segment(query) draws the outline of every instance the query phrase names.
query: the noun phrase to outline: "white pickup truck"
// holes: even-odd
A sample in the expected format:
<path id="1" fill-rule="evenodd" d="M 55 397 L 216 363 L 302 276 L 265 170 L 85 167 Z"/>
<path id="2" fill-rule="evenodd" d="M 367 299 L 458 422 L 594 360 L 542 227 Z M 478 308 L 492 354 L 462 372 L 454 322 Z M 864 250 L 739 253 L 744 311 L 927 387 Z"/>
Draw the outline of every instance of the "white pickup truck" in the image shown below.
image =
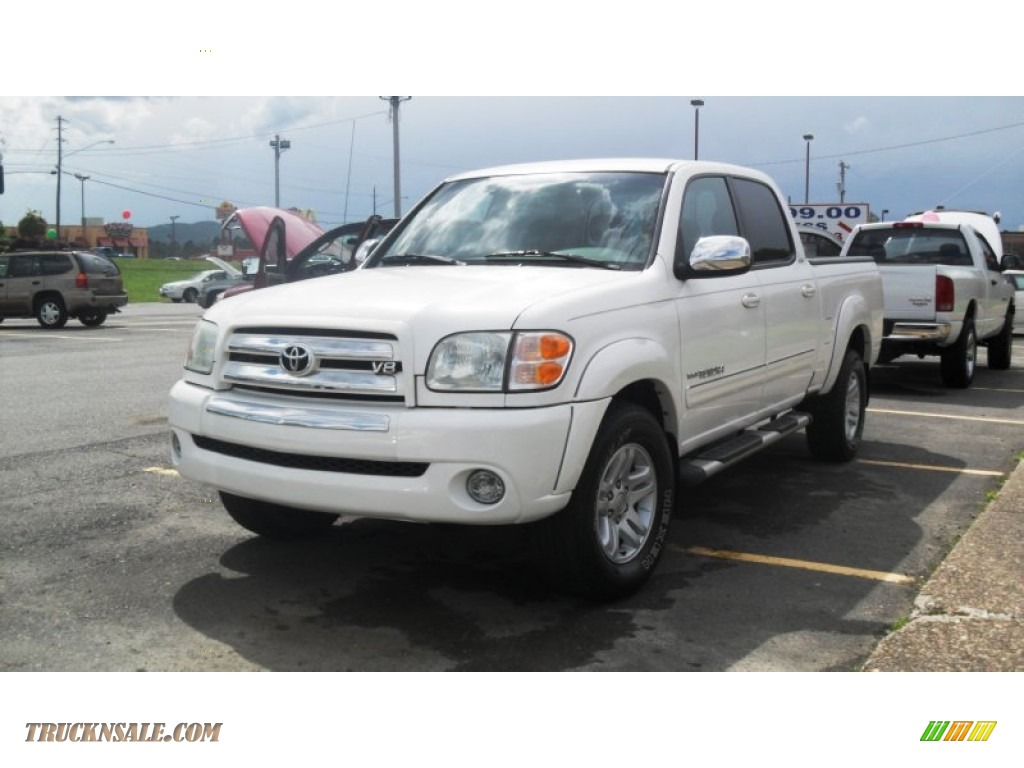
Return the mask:
<path id="1" fill-rule="evenodd" d="M 967 388 L 974 378 L 978 345 L 986 345 L 988 367 L 999 371 L 1011 367 L 1012 331 L 1015 308 L 1013 287 L 1001 273 L 1001 240 L 993 219 L 983 214 L 959 211 L 938 211 L 917 214 L 904 221 L 868 224 L 857 227 L 845 245 L 841 257 L 870 257 L 877 262 L 883 279 L 885 299 L 885 331 L 880 360 L 887 362 L 906 354 L 940 356 L 942 381 L 948 387 Z"/>
<path id="2" fill-rule="evenodd" d="M 408 214 L 357 271 L 258 291 L 213 306 L 197 324 L 182 378 L 171 391 L 172 460 L 183 476 L 217 487 L 227 511 L 245 528 L 270 538 L 312 534 L 347 516 L 480 525 L 531 524 L 542 561 L 560 588 L 611 599 L 635 590 L 648 578 L 664 549 L 678 482 L 698 481 L 804 427 L 812 454 L 826 460 L 849 461 L 860 444 L 868 395 L 868 370 L 879 354 L 882 326 L 881 280 L 872 260 L 807 259 L 776 184 L 760 172 L 721 163 L 616 159 L 513 166 L 458 175 L 443 182 Z"/>

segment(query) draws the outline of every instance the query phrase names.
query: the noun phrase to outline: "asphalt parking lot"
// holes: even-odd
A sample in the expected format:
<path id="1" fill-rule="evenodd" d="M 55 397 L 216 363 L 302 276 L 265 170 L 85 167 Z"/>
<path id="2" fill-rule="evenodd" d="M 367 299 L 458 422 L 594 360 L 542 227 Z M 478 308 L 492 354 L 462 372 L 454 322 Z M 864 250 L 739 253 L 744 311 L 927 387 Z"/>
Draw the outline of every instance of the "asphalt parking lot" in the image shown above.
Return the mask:
<path id="1" fill-rule="evenodd" d="M 0 669 L 17 671 L 206 670 L 855 670 L 889 629 L 908 615 L 920 586 L 984 507 L 1024 447 L 1024 337 L 1016 337 L 1012 370 L 988 371 L 984 354 L 972 389 L 944 390 L 935 360 L 908 360 L 875 369 L 864 445 L 857 461 L 847 465 L 824 465 L 811 460 L 799 435 L 681 495 L 667 556 L 643 592 L 617 604 L 597 605 L 554 594 L 536 576 L 522 531 L 355 521 L 314 542 L 273 544 L 254 538 L 229 520 L 212 490 L 180 478 L 169 467 L 165 405 L 199 309 L 192 305 L 136 305 L 94 330 L 71 323 L 59 332 L 44 332 L 31 320 L 0 324 L 0 389 L 6 396 L 0 440 L 0 516 L 8 533 L 0 544 L 4 571 L 0 585 Z"/>

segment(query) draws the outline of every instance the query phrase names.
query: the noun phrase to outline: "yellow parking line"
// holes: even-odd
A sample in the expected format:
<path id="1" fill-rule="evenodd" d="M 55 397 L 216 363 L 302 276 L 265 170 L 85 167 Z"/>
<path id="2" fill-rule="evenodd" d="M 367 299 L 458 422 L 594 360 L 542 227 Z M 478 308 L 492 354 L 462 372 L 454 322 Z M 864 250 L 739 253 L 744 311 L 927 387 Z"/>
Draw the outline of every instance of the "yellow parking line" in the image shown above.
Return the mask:
<path id="1" fill-rule="evenodd" d="M 143 470 L 143 471 L 154 474 L 170 476 L 180 476 L 177 470 L 169 468 L 157 467 L 150 467 Z"/>
<path id="2" fill-rule="evenodd" d="M 876 460 L 858 459 L 858 463 L 882 466 L 913 469 L 930 471 L 956 473 L 979 476 L 996 477 L 1002 477 L 1005 473 L 1000 471 L 984 470 L 978 470 L 962 468 L 938 466 Z"/>
<path id="3" fill-rule="evenodd" d="M 770 556 L 699 547 L 689 547 L 685 548 L 669 545 L 673 549 L 688 554 L 734 560 L 744 562 L 781 566 L 848 576 L 891 583 L 908 584 L 917 581 L 914 577 L 902 574 L 862 569 L 817 562 Z"/>
<path id="4" fill-rule="evenodd" d="M 984 417 L 975 417 L 958 415 L 896 410 L 869 408 L 867 412 L 881 414 L 910 416 L 980 422 L 1024 426 L 1024 420 L 999 419 Z"/>

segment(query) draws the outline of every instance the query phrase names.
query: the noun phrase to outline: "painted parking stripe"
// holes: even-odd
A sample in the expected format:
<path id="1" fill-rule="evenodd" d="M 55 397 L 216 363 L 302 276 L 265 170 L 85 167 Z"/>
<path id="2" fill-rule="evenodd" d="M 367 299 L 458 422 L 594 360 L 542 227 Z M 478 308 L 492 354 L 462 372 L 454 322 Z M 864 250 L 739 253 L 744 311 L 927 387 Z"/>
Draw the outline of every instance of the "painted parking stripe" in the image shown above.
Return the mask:
<path id="1" fill-rule="evenodd" d="M 180 476 L 177 470 L 171 468 L 157 467 L 148 467 L 143 470 L 144 472 L 167 476 Z"/>
<path id="2" fill-rule="evenodd" d="M 984 417 L 975 417 L 959 415 L 885 409 L 869 408 L 867 412 L 880 414 L 909 416 L 978 422 L 1024 426 L 1024 420 L 1000 419 Z"/>
<path id="3" fill-rule="evenodd" d="M 770 556 L 699 547 L 680 547 L 669 545 L 673 549 L 688 554 L 760 564 L 773 565 L 834 574 L 884 582 L 902 584 L 914 583 L 916 579 L 909 575 L 841 566 L 833 564 Z"/>
<path id="4" fill-rule="evenodd" d="M 1002 471 L 970 469 L 962 468 L 908 463 L 877 460 L 857 459 L 857 463 L 889 467 L 941 472 L 964 474 L 969 475 L 991 477 L 1002 477 L 1006 474 Z"/>
<path id="5" fill-rule="evenodd" d="M 1019 394 L 1024 393 L 1024 388 L 999 388 L 977 387 L 972 387 L 977 391 L 983 391 Z"/>
<path id="6" fill-rule="evenodd" d="M 83 334 L 74 336 L 54 334 L 49 332 L 37 333 L 0 332 L 0 336 L 30 340 L 49 338 L 92 341 L 109 341 L 114 342 L 123 341 L 123 339 L 117 338 L 98 337 Z"/>

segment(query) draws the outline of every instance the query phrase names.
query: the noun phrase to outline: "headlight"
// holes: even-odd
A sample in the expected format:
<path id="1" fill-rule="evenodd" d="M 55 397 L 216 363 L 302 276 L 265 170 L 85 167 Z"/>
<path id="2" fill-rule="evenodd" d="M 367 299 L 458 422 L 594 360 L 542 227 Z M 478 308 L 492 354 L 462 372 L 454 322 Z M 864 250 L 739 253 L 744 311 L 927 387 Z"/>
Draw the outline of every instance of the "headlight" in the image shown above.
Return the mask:
<path id="1" fill-rule="evenodd" d="M 442 340 L 434 349 L 428 366 L 426 379 L 429 389 L 447 391 L 502 391 L 505 366 L 511 333 L 474 332 L 455 335 Z"/>
<path id="2" fill-rule="evenodd" d="M 188 351 L 184 367 L 188 370 L 203 374 L 211 373 L 214 362 L 214 350 L 217 338 L 217 326 L 209 321 L 201 320 L 196 327 Z"/>
<path id="3" fill-rule="evenodd" d="M 454 335 L 442 340 L 433 351 L 427 368 L 426 385 L 433 391 L 476 391 L 480 392 L 525 391 L 547 389 L 558 385 L 566 372 L 573 348 L 573 342 L 568 336 L 555 332 L 474 332 Z"/>

